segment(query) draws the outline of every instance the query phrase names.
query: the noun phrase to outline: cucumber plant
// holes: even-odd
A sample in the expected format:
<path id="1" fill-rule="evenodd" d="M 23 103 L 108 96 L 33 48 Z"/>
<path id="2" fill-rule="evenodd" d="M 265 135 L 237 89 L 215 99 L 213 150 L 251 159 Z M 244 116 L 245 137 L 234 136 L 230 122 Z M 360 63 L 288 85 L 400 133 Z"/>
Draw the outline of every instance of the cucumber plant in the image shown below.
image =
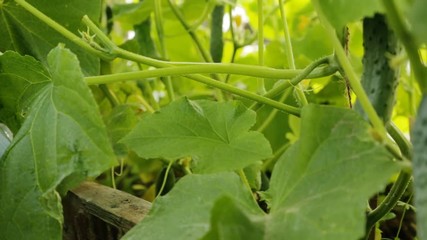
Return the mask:
<path id="1" fill-rule="evenodd" d="M 372 225 L 377 228 L 398 202 L 413 176 L 418 238 L 426 240 L 425 151 L 425 96 L 417 113 L 395 116 L 407 108 L 415 109 L 420 100 L 415 91 L 427 92 L 426 71 L 419 51 L 426 42 L 425 25 L 420 24 L 421 12 L 427 9 L 427 5 L 421 0 L 397 4 L 393 1 L 277 1 L 228 1 L 218 0 L 196 1 L 142 1 L 128 4 L 118 0 L 88 2 L 81 0 L 65 3 L 59 0 L 44 2 L 33 0 L 2 0 L 0 7 L 0 91 L 0 239 L 61 239 L 63 224 L 61 199 L 67 191 L 86 179 L 111 179 L 128 190 L 139 187 L 141 196 L 154 202 L 148 216 L 125 235 L 123 239 L 352 239 L 369 238 Z M 349 109 L 344 77 L 347 78 L 356 97 L 356 109 Z M 349 26 L 349 55 L 345 52 L 337 33 Z M 382 195 L 377 206 L 366 207 L 366 202 L 375 195 Z M 401 130 L 412 130 L 414 149 Z M 418 118 L 413 128 L 400 119 Z M 390 66 L 390 61 L 400 57 L 401 65 Z M 120 164 L 121 176 L 115 178 L 115 167 Z M 414 75 L 398 69 L 408 65 Z M 398 231 L 381 235 L 399 238 Z M 409 100 L 402 100 L 398 92 L 407 94 Z M 393 185 L 389 191 L 383 192 L 387 184 Z M 400 45 L 407 55 L 400 55 Z M 396 93 L 397 82 L 403 82 Z"/>

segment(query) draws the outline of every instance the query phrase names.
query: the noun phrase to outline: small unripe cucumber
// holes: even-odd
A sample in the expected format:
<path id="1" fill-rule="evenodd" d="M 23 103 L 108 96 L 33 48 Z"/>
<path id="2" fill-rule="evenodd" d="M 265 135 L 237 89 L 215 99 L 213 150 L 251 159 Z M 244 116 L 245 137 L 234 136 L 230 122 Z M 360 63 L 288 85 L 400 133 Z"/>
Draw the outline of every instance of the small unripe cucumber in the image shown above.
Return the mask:
<path id="1" fill-rule="evenodd" d="M 364 18 L 363 23 L 363 44 L 364 48 L 362 84 L 364 89 L 377 113 L 386 124 L 390 120 L 395 100 L 395 92 L 398 82 L 398 71 L 390 67 L 388 56 L 395 55 L 398 50 L 398 45 L 396 36 L 388 27 L 384 16 L 380 14 L 375 14 L 374 17 Z M 364 115 L 360 102 L 356 102 L 355 110 Z"/>
<path id="2" fill-rule="evenodd" d="M 417 227 L 418 231 L 419 239 L 427 239 L 427 95 L 424 95 L 421 103 L 419 108 L 417 118 L 413 128 L 411 140 L 413 144 L 413 173 L 414 179 L 415 201 L 415 205 L 417 209 Z"/>
<path id="3" fill-rule="evenodd" d="M 223 38 L 223 34 L 222 30 L 224 11 L 224 5 L 216 5 L 213 10 L 212 12 L 211 19 L 211 26 L 210 47 L 210 53 L 214 62 L 221 62 L 223 54 L 223 49 L 224 45 Z"/>

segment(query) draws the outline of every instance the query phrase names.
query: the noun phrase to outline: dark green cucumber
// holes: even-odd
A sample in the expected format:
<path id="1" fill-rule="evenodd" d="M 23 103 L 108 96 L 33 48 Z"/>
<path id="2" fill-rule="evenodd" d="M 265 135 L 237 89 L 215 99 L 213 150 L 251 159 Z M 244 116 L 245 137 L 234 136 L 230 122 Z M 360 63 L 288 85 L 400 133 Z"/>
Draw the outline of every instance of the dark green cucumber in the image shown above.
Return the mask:
<path id="1" fill-rule="evenodd" d="M 417 210 L 417 232 L 419 239 L 427 239 L 427 95 L 424 95 L 421 103 L 418 110 L 418 114 L 413 128 L 411 140 L 413 144 L 413 177 L 414 175 L 415 206 Z"/>
<path id="2" fill-rule="evenodd" d="M 172 167 L 167 174 L 166 182 L 164 183 L 164 187 L 162 190 L 161 188 L 165 179 L 165 176 L 167 171 L 167 167 L 164 167 L 161 171 L 157 178 L 155 186 L 156 194 L 157 195 L 159 195 L 159 192 L 161 196 L 162 196 L 166 194 L 172 189 L 175 184 L 176 179 Z"/>
<path id="3" fill-rule="evenodd" d="M 390 119 L 395 100 L 395 92 L 398 82 L 398 71 L 389 66 L 389 58 L 388 56 L 397 54 L 398 49 L 398 45 L 396 36 L 388 27 L 384 16 L 380 14 L 375 14 L 374 17 L 364 18 L 363 23 L 363 43 L 364 47 L 363 68 L 363 73 L 361 83 L 371 102 L 377 113 L 386 124 Z M 364 114 L 360 103 L 356 102 L 355 110 L 363 114 Z"/>
<path id="4" fill-rule="evenodd" d="M 210 53 L 214 62 L 221 62 L 223 54 L 223 49 L 224 45 L 223 38 L 223 34 L 222 30 L 224 11 L 224 5 L 216 5 L 213 10 L 211 16 L 211 27 L 210 48 Z"/>

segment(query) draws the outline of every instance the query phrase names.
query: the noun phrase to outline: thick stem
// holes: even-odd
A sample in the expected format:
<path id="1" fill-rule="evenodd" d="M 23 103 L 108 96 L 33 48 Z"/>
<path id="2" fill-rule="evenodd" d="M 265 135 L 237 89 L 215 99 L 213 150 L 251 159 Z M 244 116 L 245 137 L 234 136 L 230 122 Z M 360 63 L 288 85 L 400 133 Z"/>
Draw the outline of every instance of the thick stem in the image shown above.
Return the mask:
<path id="1" fill-rule="evenodd" d="M 191 74 L 214 73 L 221 73 L 232 74 L 256 77 L 263 76 L 274 79 L 292 79 L 291 81 L 287 81 L 277 87 L 284 86 L 285 89 L 290 86 L 294 86 L 295 82 L 299 81 L 300 77 L 306 70 L 283 70 L 268 68 L 254 68 L 254 66 L 235 64 L 204 64 L 202 65 L 172 66 L 168 65 L 155 65 L 162 68 L 150 70 L 130 72 L 88 77 L 85 78 L 89 85 L 107 83 L 111 83 L 123 81 L 130 81 L 145 78 L 168 76 L 178 76 Z M 322 68 L 318 68 L 307 75 L 305 74 L 306 78 L 316 78 L 324 76 L 328 76 L 336 72 L 338 68 L 332 66 Z M 273 90 L 277 93 L 284 89 Z"/>

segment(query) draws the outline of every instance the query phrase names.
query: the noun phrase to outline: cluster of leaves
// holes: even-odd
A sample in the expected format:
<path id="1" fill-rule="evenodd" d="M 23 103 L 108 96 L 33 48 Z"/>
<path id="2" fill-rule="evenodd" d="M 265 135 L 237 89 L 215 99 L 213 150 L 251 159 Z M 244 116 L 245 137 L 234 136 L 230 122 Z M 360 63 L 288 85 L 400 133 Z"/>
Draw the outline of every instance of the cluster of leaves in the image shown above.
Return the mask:
<path id="1" fill-rule="evenodd" d="M 147 0 L 129 4 L 116 1 L 75 1 L 0 0 L 0 57 L 0 227 L 3 239 L 60 239 L 63 225 L 61 198 L 65 192 L 87 178 L 95 178 L 124 159 L 132 173 L 123 176 L 136 176 L 138 182 L 151 181 L 156 177 L 139 174 L 157 172 L 167 165 L 182 169 L 179 181 L 166 195 L 157 197 L 148 216 L 127 234 L 123 239 L 281 239 L 284 235 L 288 239 L 359 239 L 366 234 L 366 203 L 370 197 L 379 192 L 402 167 L 376 133 L 380 130 L 372 126 L 357 112 L 350 109 L 345 79 L 339 74 L 329 75 L 299 83 L 295 92 L 303 88 L 310 104 L 299 103 L 300 118 L 274 110 L 272 106 L 250 107 L 257 98 L 244 99 L 258 90 L 257 78 L 244 72 L 234 75 L 214 73 L 207 75 L 165 76 L 90 86 L 86 83 L 103 76 L 114 78 L 132 71 L 151 72 L 151 67 L 176 69 L 194 62 L 230 62 L 256 66 L 259 61 L 253 42 L 257 31 L 263 32 L 265 45 L 264 64 L 259 69 L 304 67 L 318 58 L 332 53 L 334 46 L 318 17 L 338 30 L 350 23 L 350 58 L 357 72 L 361 71 L 360 58 L 362 53 L 360 24 L 354 22 L 378 12 L 386 13 L 379 1 L 315 1 L 286 1 L 287 20 L 277 9 L 283 7 L 272 0 L 267 0 L 263 29 L 257 28 L 257 1 L 183 1 L 178 5 L 172 0 Z M 418 211 L 420 216 L 427 216 L 425 202 L 425 133 L 426 115 L 424 110 L 415 124 L 414 157 Z M 398 89 L 399 98 L 392 121 L 416 117 L 415 103 L 420 101 L 413 78 L 401 75 L 403 86 Z M 427 6 L 422 0 L 413 3 L 399 2 L 403 14 L 413 28 L 415 49 L 426 42 L 425 26 L 420 19 Z M 222 27 L 221 18 L 210 13 L 223 15 L 224 5 L 230 25 L 224 36 L 215 36 Z M 104 27 L 104 32 L 93 33 L 96 29 L 86 22 L 89 30 L 80 22 L 84 14 Z M 286 90 L 281 99 L 272 99 L 278 104 L 295 104 L 296 98 Z M 265 89 L 270 90 L 284 81 L 265 78 Z M 294 47 L 286 49 L 281 31 L 289 35 Z M 212 84 L 217 90 L 200 84 L 200 79 L 209 85 L 211 77 L 224 85 Z M 420 230 L 427 224 L 426 217 L 419 217 Z M 106 36 L 122 45 L 112 47 Z M 223 66 L 238 69 L 238 65 L 223 64 Z M 246 9 L 245 15 L 231 10 Z M 229 95 L 226 91 L 238 94 L 243 93 L 238 97 Z M 288 20 L 289 30 L 282 24 Z M 229 101 L 212 101 L 216 98 Z M 129 32 L 136 36 L 128 38 Z M 211 52 L 207 51 L 210 42 Z"/>

